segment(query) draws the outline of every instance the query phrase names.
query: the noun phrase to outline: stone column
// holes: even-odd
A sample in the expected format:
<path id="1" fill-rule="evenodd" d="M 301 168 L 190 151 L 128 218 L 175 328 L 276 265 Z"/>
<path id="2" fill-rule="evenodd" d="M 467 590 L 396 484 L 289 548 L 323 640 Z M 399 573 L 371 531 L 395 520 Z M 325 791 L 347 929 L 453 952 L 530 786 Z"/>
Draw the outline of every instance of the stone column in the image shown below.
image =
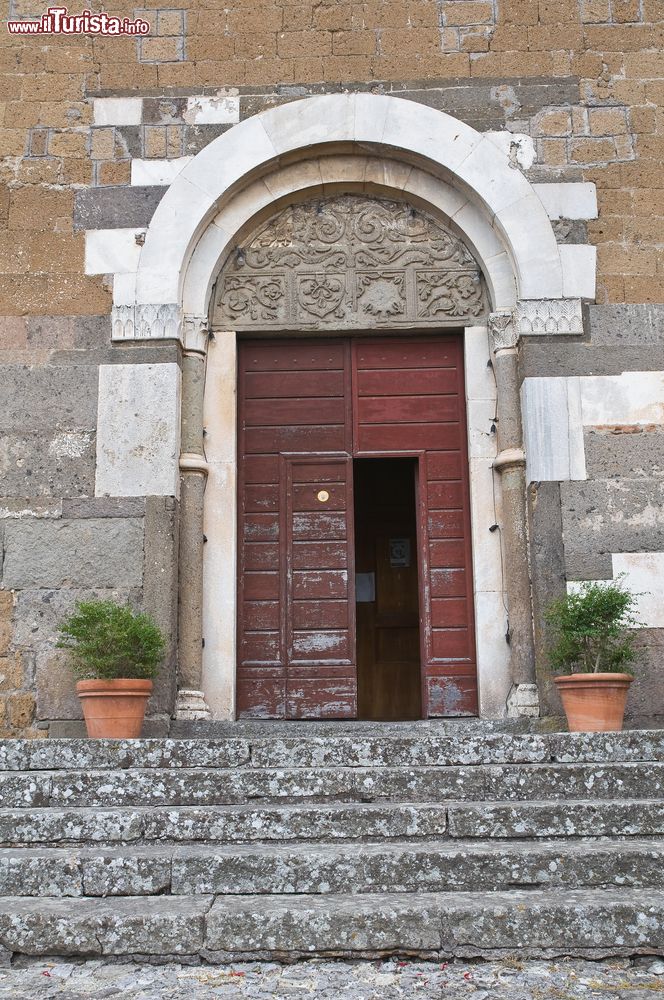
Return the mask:
<path id="1" fill-rule="evenodd" d="M 202 689 L 202 654 L 203 554 L 204 538 L 203 527 L 204 495 L 208 472 L 203 443 L 203 405 L 208 334 L 206 319 L 185 317 L 181 425 L 180 482 L 179 586 L 178 626 L 178 691 L 176 705 L 176 719 L 210 719 L 210 713 Z"/>
<path id="2" fill-rule="evenodd" d="M 497 389 L 497 436 L 498 454 L 493 464 L 501 478 L 502 506 L 503 514 L 501 527 L 510 636 L 512 688 L 507 700 L 508 716 L 539 716 L 539 699 L 536 681 L 527 528 L 526 482 L 518 375 L 517 338 L 512 313 L 492 313 L 489 318 Z"/>

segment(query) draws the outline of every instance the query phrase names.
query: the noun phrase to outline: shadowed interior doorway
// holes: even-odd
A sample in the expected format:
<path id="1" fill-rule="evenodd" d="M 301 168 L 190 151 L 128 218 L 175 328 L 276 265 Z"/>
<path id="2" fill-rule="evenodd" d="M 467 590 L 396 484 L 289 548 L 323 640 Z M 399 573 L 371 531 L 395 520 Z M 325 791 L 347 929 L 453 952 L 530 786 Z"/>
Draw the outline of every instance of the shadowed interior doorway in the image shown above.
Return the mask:
<path id="1" fill-rule="evenodd" d="M 417 460 L 409 458 L 367 458 L 353 460 L 355 543 L 357 667 L 358 673 L 358 718 L 363 719 L 399 720 L 422 718 L 416 497 Z"/>

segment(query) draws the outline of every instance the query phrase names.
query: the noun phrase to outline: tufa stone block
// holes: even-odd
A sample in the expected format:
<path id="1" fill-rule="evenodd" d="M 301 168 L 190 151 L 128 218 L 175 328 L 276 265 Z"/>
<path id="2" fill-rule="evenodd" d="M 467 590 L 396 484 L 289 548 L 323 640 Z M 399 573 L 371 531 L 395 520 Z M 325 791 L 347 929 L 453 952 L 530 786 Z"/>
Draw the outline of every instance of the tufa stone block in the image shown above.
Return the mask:
<path id="1" fill-rule="evenodd" d="M 167 188 L 160 185 L 145 185 L 140 187 L 108 187 L 87 189 L 76 191 L 73 220 L 75 229 L 80 230 L 123 228 L 133 227 L 140 228 L 148 226 L 158 204 Z"/>
<path id="2" fill-rule="evenodd" d="M 24 434 L 29 431 L 43 434 L 46 430 L 67 432 L 95 429 L 97 400 L 96 373 L 93 368 L 85 366 L 63 366 L 33 367 L 25 365 L 0 366 L 0 432 Z"/>
<path id="3" fill-rule="evenodd" d="M 3 583 L 6 587 L 24 588 L 81 587 L 139 587 L 142 583 L 143 522 L 140 518 L 90 519 L 16 521 L 9 523 L 5 530 L 5 555 Z"/>

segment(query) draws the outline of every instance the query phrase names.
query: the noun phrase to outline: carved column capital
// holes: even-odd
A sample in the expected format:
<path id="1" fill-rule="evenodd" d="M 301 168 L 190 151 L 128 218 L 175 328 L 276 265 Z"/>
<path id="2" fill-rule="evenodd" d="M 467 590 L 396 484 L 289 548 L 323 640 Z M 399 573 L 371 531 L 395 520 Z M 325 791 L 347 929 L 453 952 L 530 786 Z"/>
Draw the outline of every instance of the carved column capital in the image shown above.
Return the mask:
<path id="1" fill-rule="evenodd" d="M 491 341 L 491 346 L 494 353 L 499 350 L 513 348 L 517 345 L 517 333 L 514 320 L 514 315 L 513 311 L 497 311 L 489 314 L 488 321 L 488 325 Z"/>
<path id="2" fill-rule="evenodd" d="M 207 316 L 201 316 L 186 314 L 183 317 L 182 329 L 183 331 L 183 345 L 185 351 L 194 353 L 205 354 L 207 350 L 209 335 L 208 321 Z"/>

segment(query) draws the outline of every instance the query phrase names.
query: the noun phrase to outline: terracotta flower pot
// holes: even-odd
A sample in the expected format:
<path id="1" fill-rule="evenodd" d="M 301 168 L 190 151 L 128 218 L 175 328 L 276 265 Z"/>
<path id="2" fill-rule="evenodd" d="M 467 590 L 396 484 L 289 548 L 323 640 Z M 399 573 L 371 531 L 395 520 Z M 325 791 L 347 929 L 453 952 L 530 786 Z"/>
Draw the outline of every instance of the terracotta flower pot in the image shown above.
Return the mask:
<path id="1" fill-rule="evenodd" d="M 94 738 L 136 738 L 140 736 L 147 702 L 153 687 L 152 681 L 144 679 L 123 679 L 106 680 L 82 680 L 77 682 L 76 689 L 81 702 L 88 736 Z"/>
<path id="2" fill-rule="evenodd" d="M 555 683 L 560 693 L 570 732 L 618 731 L 622 729 L 625 707 L 629 686 L 633 680 L 632 675 L 624 673 L 598 672 L 600 673 L 577 673 L 555 677 Z"/>

